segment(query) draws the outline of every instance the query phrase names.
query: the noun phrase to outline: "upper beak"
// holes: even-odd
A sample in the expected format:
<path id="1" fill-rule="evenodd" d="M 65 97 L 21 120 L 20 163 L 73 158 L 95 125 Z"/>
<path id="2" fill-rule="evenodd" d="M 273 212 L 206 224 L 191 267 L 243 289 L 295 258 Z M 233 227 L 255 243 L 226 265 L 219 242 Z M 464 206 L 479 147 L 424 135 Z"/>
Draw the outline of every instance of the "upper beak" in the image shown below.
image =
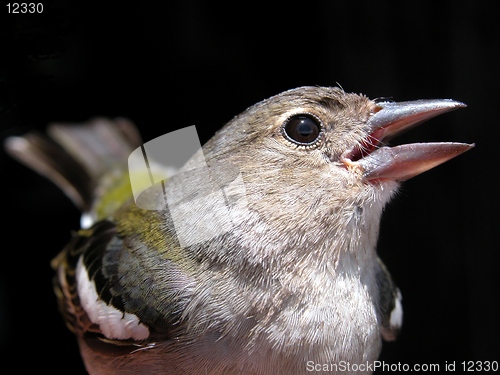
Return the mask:
<path id="1" fill-rule="evenodd" d="M 472 148 L 475 144 L 453 143 L 421 143 L 409 144 L 393 147 L 379 147 L 379 144 L 440 114 L 466 106 L 461 102 L 445 99 L 436 100 L 420 100 L 396 103 L 392 102 L 385 102 L 377 103 L 379 110 L 368 120 L 371 130 L 371 134 L 365 142 L 344 154 L 343 161 L 347 166 L 360 168 L 364 180 L 376 180 L 387 179 L 397 181 L 403 181 L 411 178 L 455 157 Z"/>

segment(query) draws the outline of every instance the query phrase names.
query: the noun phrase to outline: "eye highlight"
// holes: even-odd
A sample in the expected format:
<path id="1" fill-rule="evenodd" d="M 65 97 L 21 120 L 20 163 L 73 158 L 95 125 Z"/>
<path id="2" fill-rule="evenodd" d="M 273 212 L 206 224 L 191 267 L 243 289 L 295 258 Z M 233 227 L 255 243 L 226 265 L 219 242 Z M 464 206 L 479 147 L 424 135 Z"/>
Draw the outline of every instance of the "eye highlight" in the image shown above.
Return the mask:
<path id="1" fill-rule="evenodd" d="M 320 122 L 314 117 L 310 115 L 305 114 L 301 114 L 290 117 L 284 125 L 282 129 L 285 137 L 292 142 L 299 145 L 311 145 L 315 143 L 319 138 L 321 133 L 321 129 Z"/>

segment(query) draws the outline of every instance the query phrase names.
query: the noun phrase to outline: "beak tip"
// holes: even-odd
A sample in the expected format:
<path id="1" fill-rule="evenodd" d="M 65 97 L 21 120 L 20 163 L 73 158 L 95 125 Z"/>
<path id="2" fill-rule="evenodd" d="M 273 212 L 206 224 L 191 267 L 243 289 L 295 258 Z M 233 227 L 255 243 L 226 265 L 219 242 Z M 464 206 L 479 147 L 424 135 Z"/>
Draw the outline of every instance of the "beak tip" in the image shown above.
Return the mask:
<path id="1" fill-rule="evenodd" d="M 449 102 L 450 105 L 449 106 L 450 110 L 462 108 L 464 108 L 468 106 L 464 103 L 459 101 L 456 101 L 451 99 L 447 99 L 446 102 Z M 442 102 L 445 103 L 445 101 Z"/>

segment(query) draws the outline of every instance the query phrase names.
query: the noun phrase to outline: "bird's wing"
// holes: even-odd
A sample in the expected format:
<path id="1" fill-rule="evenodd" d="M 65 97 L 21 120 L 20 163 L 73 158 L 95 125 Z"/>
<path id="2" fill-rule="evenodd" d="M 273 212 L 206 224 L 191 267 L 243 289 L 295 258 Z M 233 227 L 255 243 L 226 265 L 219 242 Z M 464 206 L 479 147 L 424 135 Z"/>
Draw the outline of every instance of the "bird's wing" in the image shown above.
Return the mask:
<path id="1" fill-rule="evenodd" d="M 56 269 L 55 288 L 61 311 L 69 328 L 86 341 L 89 347 L 100 352 L 107 351 L 128 353 L 158 340 L 164 341 L 175 336 L 181 327 L 180 316 L 189 297 L 189 284 L 191 280 L 162 252 L 157 252 L 150 248 L 137 236 L 121 235 L 115 224 L 110 221 L 100 221 L 88 229 L 77 232 L 61 254 L 54 260 L 52 266 Z"/>
<path id="2" fill-rule="evenodd" d="M 138 346 L 157 340 L 165 341 L 181 328 L 179 320 L 194 282 L 187 274 L 182 250 L 179 245 L 171 219 L 167 215 L 167 210 L 142 210 L 134 204 L 127 163 L 129 156 L 142 142 L 135 126 L 127 120 L 98 118 L 83 124 L 64 125 L 55 123 L 48 128 L 48 135 L 35 133 L 12 137 L 6 140 L 6 149 L 11 155 L 57 184 L 83 212 L 82 221 L 84 228 L 75 233 L 71 241 L 52 263 L 56 271 L 55 288 L 63 315 L 68 326 L 81 338 L 102 348 L 108 343 L 114 352 L 117 347 Z"/>
<path id="3" fill-rule="evenodd" d="M 393 281 L 391 276 L 387 269 L 381 260 L 377 257 L 378 261 L 376 277 L 379 288 L 379 311 L 381 319 L 380 322 L 380 331 L 384 340 L 388 341 L 392 341 L 396 339 L 402 325 L 403 317 L 402 300 L 402 296 L 400 291 Z"/>

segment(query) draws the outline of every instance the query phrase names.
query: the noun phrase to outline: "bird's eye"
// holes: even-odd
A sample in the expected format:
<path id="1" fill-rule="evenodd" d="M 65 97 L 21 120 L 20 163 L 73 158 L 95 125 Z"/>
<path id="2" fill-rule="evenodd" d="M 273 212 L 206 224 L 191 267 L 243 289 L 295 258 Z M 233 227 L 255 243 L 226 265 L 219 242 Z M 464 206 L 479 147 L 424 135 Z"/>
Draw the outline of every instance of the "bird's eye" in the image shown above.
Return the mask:
<path id="1" fill-rule="evenodd" d="M 290 118 L 285 124 L 283 128 L 284 135 L 291 141 L 297 144 L 302 145 L 311 145 L 318 139 L 321 132 L 321 128 L 318 120 L 313 117 L 309 115 L 297 115 Z"/>

